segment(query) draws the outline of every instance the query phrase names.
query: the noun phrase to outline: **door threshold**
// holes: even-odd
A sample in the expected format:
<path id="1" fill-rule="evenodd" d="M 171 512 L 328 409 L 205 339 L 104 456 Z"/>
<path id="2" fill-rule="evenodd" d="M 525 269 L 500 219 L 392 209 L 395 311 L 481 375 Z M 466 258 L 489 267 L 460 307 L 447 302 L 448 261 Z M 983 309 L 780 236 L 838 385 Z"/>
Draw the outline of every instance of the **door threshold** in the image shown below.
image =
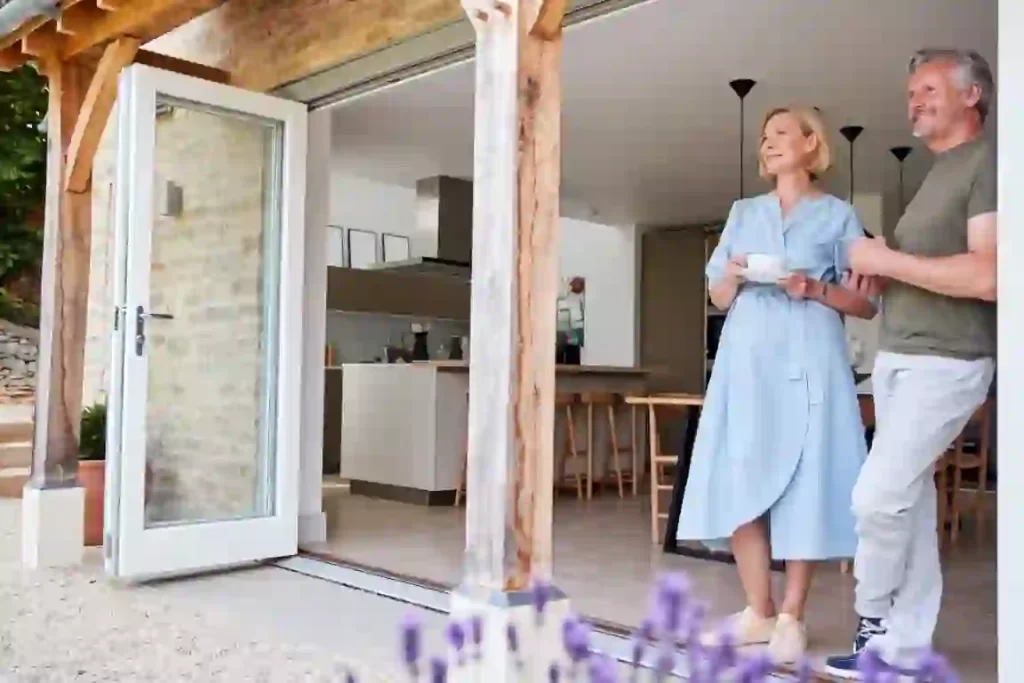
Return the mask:
<path id="1" fill-rule="evenodd" d="M 274 566 L 310 577 L 323 580 L 441 614 L 448 614 L 452 586 L 423 579 L 399 575 L 380 568 L 349 562 L 323 554 L 304 552 L 296 556 L 271 562 Z M 583 617 L 593 628 L 591 640 L 593 648 L 624 664 L 629 664 L 632 657 L 632 641 L 629 629 L 621 625 Z M 676 678 L 685 681 L 689 679 L 689 665 L 684 661 L 676 665 L 673 674 Z M 780 673 L 772 675 L 771 680 L 794 681 L 794 677 Z M 656 652 L 648 652 L 643 664 L 653 667 Z"/>

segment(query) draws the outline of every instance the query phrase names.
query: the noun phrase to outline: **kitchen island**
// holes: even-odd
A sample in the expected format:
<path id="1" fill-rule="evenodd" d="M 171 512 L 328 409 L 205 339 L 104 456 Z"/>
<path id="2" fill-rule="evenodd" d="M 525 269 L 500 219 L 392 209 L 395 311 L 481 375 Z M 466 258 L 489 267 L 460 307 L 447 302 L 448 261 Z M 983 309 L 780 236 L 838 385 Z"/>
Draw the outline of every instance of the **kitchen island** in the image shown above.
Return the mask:
<path id="1" fill-rule="evenodd" d="M 469 364 L 465 361 L 428 361 L 396 364 L 346 364 L 342 366 L 343 386 L 341 406 L 341 474 L 351 482 L 351 493 L 422 505 L 452 504 L 461 473 L 467 433 Z M 560 365 L 556 367 L 556 391 L 562 393 L 596 391 L 626 394 L 644 391 L 649 372 L 644 369 L 612 366 Z M 585 410 L 578 411 L 577 438 L 580 449 L 586 446 Z M 628 419 L 622 418 L 619 430 L 621 444 L 629 444 Z M 602 423 L 595 430 L 596 453 L 607 438 L 600 438 Z M 560 441 L 556 434 L 556 461 Z"/>

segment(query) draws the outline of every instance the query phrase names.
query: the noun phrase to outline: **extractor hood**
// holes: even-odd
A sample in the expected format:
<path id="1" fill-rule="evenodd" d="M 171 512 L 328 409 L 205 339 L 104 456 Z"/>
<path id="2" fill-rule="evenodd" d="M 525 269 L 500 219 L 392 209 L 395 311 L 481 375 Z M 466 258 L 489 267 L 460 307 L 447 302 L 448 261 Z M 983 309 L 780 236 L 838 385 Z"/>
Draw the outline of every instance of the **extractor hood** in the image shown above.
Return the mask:
<path id="1" fill-rule="evenodd" d="M 414 233 L 431 243 L 436 236 L 436 251 L 429 255 L 378 264 L 371 268 L 377 270 L 423 273 L 453 276 L 469 279 L 471 270 L 473 211 L 473 187 L 471 181 L 445 176 L 437 176 L 419 180 L 416 185 L 416 223 Z"/>

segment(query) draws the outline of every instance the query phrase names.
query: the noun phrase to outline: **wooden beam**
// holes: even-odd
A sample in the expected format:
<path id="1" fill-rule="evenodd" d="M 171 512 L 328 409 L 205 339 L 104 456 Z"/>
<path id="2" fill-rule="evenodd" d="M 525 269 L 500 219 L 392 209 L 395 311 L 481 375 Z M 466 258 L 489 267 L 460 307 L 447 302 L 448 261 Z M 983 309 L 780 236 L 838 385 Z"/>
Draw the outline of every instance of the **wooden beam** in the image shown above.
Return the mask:
<path id="1" fill-rule="evenodd" d="M 8 47 L 21 42 L 23 38 L 45 24 L 50 18 L 43 16 L 28 20 L 15 30 L 0 38 L 0 49 Z"/>
<path id="2" fill-rule="evenodd" d="M 120 38 L 107 46 L 93 75 L 73 132 L 67 154 L 66 167 L 65 192 L 81 193 L 87 191 L 90 185 L 94 158 L 117 96 L 118 78 L 123 68 L 132 63 L 141 43 L 136 38 Z"/>
<path id="3" fill-rule="evenodd" d="M 101 9 L 112 8 L 80 32 L 66 38 L 61 49 L 61 57 L 66 60 L 76 56 L 94 47 L 123 36 L 133 36 L 145 41 L 165 33 L 218 5 L 225 0 L 147 0 L 128 3 L 114 10 L 111 2 L 97 3 Z"/>
<path id="4" fill-rule="evenodd" d="M 566 10 L 566 0 L 543 0 L 536 19 L 530 31 L 531 35 L 546 40 L 553 40 L 561 34 L 563 22 Z"/>
<path id="5" fill-rule="evenodd" d="M 87 30 L 91 25 L 107 15 L 105 11 L 97 7 L 95 0 L 81 0 L 63 8 L 57 22 L 57 31 L 62 34 L 73 35 Z"/>
<path id="6" fill-rule="evenodd" d="M 16 44 L 5 48 L 0 49 L 0 72 L 9 72 L 20 67 L 28 62 L 29 57 L 21 51 L 20 45 Z"/>
<path id="7" fill-rule="evenodd" d="M 531 581 L 551 579 L 552 558 L 553 453 L 560 162 L 561 40 L 557 31 L 554 40 L 544 40 L 531 32 L 542 5 L 541 0 L 462 0 L 464 8 L 476 31 L 474 203 L 468 477 L 467 482 L 467 585 L 477 589 L 515 591 L 527 588 Z"/>
<path id="8" fill-rule="evenodd" d="M 91 75 L 90 67 L 76 63 L 60 62 L 50 59 L 43 63 L 49 84 L 47 175 L 41 289 L 40 340 L 36 393 L 35 422 L 31 485 L 42 488 L 67 486 L 77 481 L 78 442 L 81 408 L 86 316 L 89 286 L 91 227 L 91 193 L 70 193 L 63 191 L 65 158 Z"/>
<path id="9" fill-rule="evenodd" d="M 135 57 L 135 62 L 185 75 L 192 76 L 206 80 L 226 84 L 230 82 L 230 74 L 225 70 L 145 50 L 139 50 Z"/>
<path id="10" fill-rule="evenodd" d="M 106 11 L 116 11 L 122 9 L 132 1 L 130 0 L 97 0 L 97 7 Z"/>
<path id="11" fill-rule="evenodd" d="M 60 36 L 57 31 L 56 22 L 47 22 L 32 32 L 26 35 L 21 41 L 21 50 L 30 57 L 45 61 L 49 60 L 57 54 Z"/>

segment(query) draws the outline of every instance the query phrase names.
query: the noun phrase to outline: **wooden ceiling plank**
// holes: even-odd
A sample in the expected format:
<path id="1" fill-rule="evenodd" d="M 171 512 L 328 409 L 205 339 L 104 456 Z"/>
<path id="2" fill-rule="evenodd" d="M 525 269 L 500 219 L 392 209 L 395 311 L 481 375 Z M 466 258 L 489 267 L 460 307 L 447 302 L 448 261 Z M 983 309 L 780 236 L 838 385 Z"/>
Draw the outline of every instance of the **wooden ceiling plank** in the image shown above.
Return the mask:
<path id="1" fill-rule="evenodd" d="M 133 62 L 141 43 L 137 38 L 123 37 L 109 44 L 106 48 L 90 83 L 70 141 L 67 157 L 65 183 L 65 190 L 79 193 L 88 190 L 94 158 L 111 111 L 116 100 L 119 75 L 123 68 Z"/>
<path id="2" fill-rule="evenodd" d="M 181 74 L 195 77 L 214 82 L 226 84 L 230 82 L 230 75 L 227 71 L 213 67 L 145 50 L 139 50 L 135 58 L 136 63 L 142 64 Z"/>

